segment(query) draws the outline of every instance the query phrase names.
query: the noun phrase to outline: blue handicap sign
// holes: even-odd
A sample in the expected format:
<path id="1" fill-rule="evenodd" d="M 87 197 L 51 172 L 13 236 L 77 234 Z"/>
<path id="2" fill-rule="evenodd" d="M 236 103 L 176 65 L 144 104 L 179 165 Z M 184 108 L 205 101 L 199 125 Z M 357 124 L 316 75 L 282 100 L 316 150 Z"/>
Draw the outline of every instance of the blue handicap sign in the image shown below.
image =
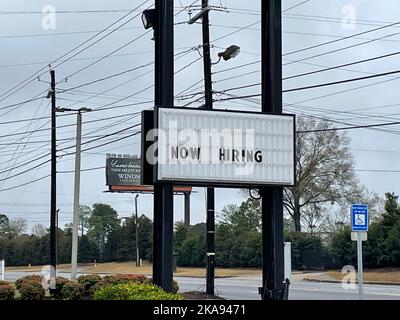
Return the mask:
<path id="1" fill-rule="evenodd" d="M 352 231 L 364 231 L 364 232 L 368 231 L 368 205 L 357 204 L 353 204 L 352 206 L 351 204 L 351 215 L 352 227 Z"/>

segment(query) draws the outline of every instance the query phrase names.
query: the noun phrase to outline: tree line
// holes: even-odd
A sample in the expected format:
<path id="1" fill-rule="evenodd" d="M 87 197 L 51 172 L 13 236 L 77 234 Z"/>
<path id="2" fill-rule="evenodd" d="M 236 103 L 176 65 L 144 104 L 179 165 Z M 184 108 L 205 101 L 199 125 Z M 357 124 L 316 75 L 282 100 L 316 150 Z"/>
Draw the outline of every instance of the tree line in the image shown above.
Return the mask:
<path id="1" fill-rule="evenodd" d="M 379 267 L 399 264 L 398 251 L 399 244 L 398 199 L 396 195 L 390 193 L 386 194 L 386 199 L 381 199 L 375 194 L 370 192 L 360 184 L 354 172 L 354 163 L 350 150 L 350 140 L 345 132 L 332 130 L 332 123 L 311 118 L 299 117 L 297 121 L 296 150 L 296 186 L 284 189 L 285 240 L 292 242 L 292 263 L 294 268 L 315 267 L 333 267 L 354 262 L 354 243 L 350 240 L 349 217 L 349 204 L 354 203 L 365 203 L 369 205 L 371 220 L 369 239 L 365 244 L 366 264 L 372 267 Z M 106 204 L 95 204 L 92 208 L 85 206 L 80 207 L 80 235 L 79 262 L 102 261 L 125 261 L 135 259 L 135 221 L 133 217 L 121 221 L 113 208 Z M 227 205 L 218 216 L 216 228 L 216 265 L 222 267 L 261 267 L 261 216 L 260 201 L 251 197 L 240 205 Z M 35 226 L 34 234 L 29 235 L 25 233 L 26 222 L 22 219 L 8 220 L 7 215 L 0 215 L 0 255 L 5 257 L 12 265 L 47 263 L 48 251 L 48 232 L 42 225 Z M 188 227 L 179 222 L 175 227 L 174 238 L 174 251 L 178 264 L 184 266 L 205 266 L 206 248 L 205 225 L 201 224 Z M 152 260 L 152 221 L 143 214 L 139 219 L 139 241 L 140 255 L 143 259 Z M 58 263 L 70 262 L 71 225 L 58 230 Z"/>
<path id="2" fill-rule="evenodd" d="M 81 207 L 78 263 L 121 261 L 129 261 L 136 260 L 136 249 L 135 218 L 119 219 L 117 213 L 109 204 L 96 204 L 91 208 L 85 206 Z M 227 205 L 217 217 L 216 232 L 216 267 L 250 267 L 259 268 L 262 264 L 262 233 L 260 200 L 250 198 L 239 205 Z M 290 221 L 286 220 L 284 236 L 285 240 L 292 243 L 292 265 L 293 269 L 316 268 L 338 268 L 348 264 L 356 265 L 356 244 L 351 239 L 349 225 L 339 224 L 330 233 L 318 234 L 299 232 L 292 228 Z M 370 268 L 400 266 L 400 209 L 398 196 L 392 193 L 386 193 L 384 211 L 371 221 L 368 236 L 368 241 L 364 243 L 364 265 Z M 7 265 L 41 265 L 48 264 L 49 250 L 49 230 L 35 226 L 32 234 L 23 233 L 24 221 L 9 221 L 6 215 L 0 215 L 0 257 L 6 260 Z M 173 246 L 178 266 L 197 267 L 206 267 L 206 226 L 203 222 L 189 227 L 180 222 L 175 225 Z M 151 261 L 153 250 L 152 221 L 143 214 L 138 219 L 139 256 L 144 260 Z M 58 263 L 70 263 L 71 253 L 72 225 L 67 225 L 62 229 L 57 229 L 57 251 Z"/>

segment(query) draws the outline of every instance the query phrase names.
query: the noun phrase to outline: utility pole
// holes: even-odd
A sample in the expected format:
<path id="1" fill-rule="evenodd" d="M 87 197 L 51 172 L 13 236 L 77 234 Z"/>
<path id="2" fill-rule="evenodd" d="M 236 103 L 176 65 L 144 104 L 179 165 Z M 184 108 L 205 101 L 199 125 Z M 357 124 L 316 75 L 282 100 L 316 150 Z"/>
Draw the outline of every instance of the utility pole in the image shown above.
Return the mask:
<path id="1" fill-rule="evenodd" d="M 56 91 L 55 70 L 50 70 L 51 80 L 51 89 L 50 93 L 51 99 L 51 195 L 50 218 L 50 284 L 50 289 L 54 291 L 56 282 L 57 249 L 57 234 L 56 226 L 57 222 L 56 195 L 56 163 L 57 159 L 56 150 Z"/>
<path id="2" fill-rule="evenodd" d="M 158 106 L 169 107 L 173 107 L 174 103 L 174 4 L 174 0 L 156 0 L 155 5 L 156 25 L 154 29 L 155 51 L 155 110 L 156 111 Z M 172 253 L 173 237 L 173 187 L 171 183 L 164 183 L 156 182 L 154 185 L 154 219 L 153 274 L 153 282 L 169 293 L 172 289 L 173 271 L 172 263 L 173 257 Z M 154 128 L 158 128 L 157 113 L 155 111 L 154 123 Z"/>
<path id="3" fill-rule="evenodd" d="M 56 108 L 56 112 L 64 112 L 68 111 L 77 112 L 76 142 L 75 163 L 74 193 L 73 212 L 73 221 L 72 238 L 71 261 L 71 279 L 74 280 L 76 279 L 77 271 L 78 242 L 78 234 L 79 212 L 80 185 L 81 158 L 81 151 L 82 113 L 90 111 L 92 110 L 88 108 L 73 109 L 65 108 Z M 83 222 L 82 224 L 82 236 L 83 234 Z"/>
<path id="4" fill-rule="evenodd" d="M 262 254 L 263 260 L 263 267 L 262 276 L 263 285 L 260 289 L 262 300 L 281 300 L 285 298 L 285 292 L 288 293 L 288 287 L 284 283 L 284 253 L 283 230 L 283 187 L 263 187 L 259 189 L 262 200 L 262 206 L 263 250 Z M 261 2 L 262 24 L 261 38 L 262 44 L 262 112 L 267 113 L 282 114 L 282 20 L 281 11 L 282 5 L 281 0 L 265 0 Z"/>
<path id="5" fill-rule="evenodd" d="M 73 218 L 72 243 L 71 264 L 71 279 L 74 280 L 76 279 L 77 269 L 78 243 L 78 233 L 79 211 L 80 185 L 81 156 L 81 142 L 82 120 L 82 114 L 80 109 L 77 114 L 76 144 L 75 165 L 74 197 Z"/>
<path id="6" fill-rule="evenodd" d="M 206 286 L 206 293 L 210 295 L 214 295 L 215 260 L 215 192 L 214 188 L 207 188 L 206 205 L 206 211 L 207 253 Z M 209 19 L 208 0 L 202 0 L 202 8 L 203 12 L 202 19 L 203 54 L 204 72 L 205 98 L 205 109 L 212 109 L 213 107 L 212 82 L 210 45 L 209 24 Z"/>
<path id="7" fill-rule="evenodd" d="M 140 267 L 140 262 L 139 250 L 139 246 L 138 227 L 138 209 L 137 205 L 139 194 L 136 194 L 135 197 L 135 235 L 136 253 L 136 267 Z"/>

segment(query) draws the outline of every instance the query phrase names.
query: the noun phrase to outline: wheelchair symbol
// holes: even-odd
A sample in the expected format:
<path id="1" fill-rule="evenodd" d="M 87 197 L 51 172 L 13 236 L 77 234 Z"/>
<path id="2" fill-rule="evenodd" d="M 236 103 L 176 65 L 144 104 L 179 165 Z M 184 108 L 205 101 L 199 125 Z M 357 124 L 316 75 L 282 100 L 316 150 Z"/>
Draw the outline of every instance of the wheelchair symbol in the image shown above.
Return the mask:
<path id="1" fill-rule="evenodd" d="M 355 219 L 355 224 L 358 225 L 365 225 L 365 215 L 361 214 L 356 214 Z"/>

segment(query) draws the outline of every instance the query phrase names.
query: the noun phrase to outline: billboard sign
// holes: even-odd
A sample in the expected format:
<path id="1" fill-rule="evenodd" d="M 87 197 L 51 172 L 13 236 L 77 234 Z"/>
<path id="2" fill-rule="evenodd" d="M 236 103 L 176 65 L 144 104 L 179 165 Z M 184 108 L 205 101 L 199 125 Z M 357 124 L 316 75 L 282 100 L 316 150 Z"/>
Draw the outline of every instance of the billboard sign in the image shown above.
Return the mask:
<path id="1" fill-rule="evenodd" d="M 146 160 L 150 162 L 154 152 L 155 175 L 156 181 L 165 181 L 197 185 L 255 186 L 260 185 L 291 186 L 295 185 L 295 115 L 277 115 L 261 113 L 230 111 L 189 109 L 190 108 L 170 108 L 158 107 L 156 113 L 158 128 L 154 146 L 146 150 Z M 147 133 L 149 139 L 155 136 Z"/>
<path id="2" fill-rule="evenodd" d="M 141 178 L 141 160 L 137 158 L 108 158 L 106 161 L 106 184 L 109 186 L 120 186 L 139 185 Z"/>

